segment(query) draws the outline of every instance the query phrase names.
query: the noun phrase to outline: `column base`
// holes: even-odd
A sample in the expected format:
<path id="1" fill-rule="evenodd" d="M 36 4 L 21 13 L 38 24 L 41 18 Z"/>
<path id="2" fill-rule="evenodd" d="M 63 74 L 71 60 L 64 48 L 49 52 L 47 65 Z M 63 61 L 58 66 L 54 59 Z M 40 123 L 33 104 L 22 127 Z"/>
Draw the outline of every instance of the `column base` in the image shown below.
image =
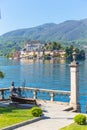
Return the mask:
<path id="1" fill-rule="evenodd" d="M 75 103 L 70 103 L 70 107 L 71 105 L 73 107 L 73 111 L 76 112 L 81 112 L 81 108 L 80 103 L 74 104 Z"/>

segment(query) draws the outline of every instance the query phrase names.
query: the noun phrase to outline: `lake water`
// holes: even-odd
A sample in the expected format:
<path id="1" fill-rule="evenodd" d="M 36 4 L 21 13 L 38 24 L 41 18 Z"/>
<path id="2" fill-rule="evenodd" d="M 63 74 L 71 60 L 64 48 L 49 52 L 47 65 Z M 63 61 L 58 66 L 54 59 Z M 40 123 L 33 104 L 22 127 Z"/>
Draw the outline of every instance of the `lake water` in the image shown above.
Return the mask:
<path id="1" fill-rule="evenodd" d="M 0 58 L 0 70 L 4 72 L 5 73 L 5 77 L 4 79 L 0 79 L 0 88 L 5 87 L 9 87 L 11 86 L 11 82 L 13 81 L 15 82 L 15 86 L 22 86 L 24 81 L 25 81 L 26 84 L 24 85 L 26 86 L 38 88 L 48 89 L 59 90 L 70 90 L 70 68 L 69 66 L 70 62 L 66 62 L 62 60 L 60 61 L 44 61 L 38 60 L 40 61 L 26 60 L 19 60 L 21 61 L 13 60 L 9 60 L 5 58 Z M 87 95 L 85 95 L 83 94 L 85 93 L 87 94 L 87 61 L 80 61 L 79 64 L 80 64 L 79 71 L 79 79 L 80 93 L 84 95 L 81 96 L 80 95 L 80 99 L 82 110 L 82 112 L 85 112 L 86 110 Z"/>

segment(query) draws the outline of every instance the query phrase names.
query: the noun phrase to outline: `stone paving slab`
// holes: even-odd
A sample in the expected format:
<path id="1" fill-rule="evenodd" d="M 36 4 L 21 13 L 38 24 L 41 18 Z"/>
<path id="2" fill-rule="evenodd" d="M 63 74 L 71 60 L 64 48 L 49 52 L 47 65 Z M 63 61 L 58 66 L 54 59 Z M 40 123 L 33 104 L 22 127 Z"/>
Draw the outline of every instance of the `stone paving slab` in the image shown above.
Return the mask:
<path id="1" fill-rule="evenodd" d="M 45 118 L 39 121 L 23 126 L 19 128 L 13 130 L 59 130 L 59 129 L 72 123 L 73 123 L 73 118 L 77 113 L 65 111 L 62 110 L 66 107 L 67 107 L 67 104 L 62 104 L 57 102 L 43 101 L 39 101 L 39 103 L 41 107 L 44 111 L 44 114 Z"/>

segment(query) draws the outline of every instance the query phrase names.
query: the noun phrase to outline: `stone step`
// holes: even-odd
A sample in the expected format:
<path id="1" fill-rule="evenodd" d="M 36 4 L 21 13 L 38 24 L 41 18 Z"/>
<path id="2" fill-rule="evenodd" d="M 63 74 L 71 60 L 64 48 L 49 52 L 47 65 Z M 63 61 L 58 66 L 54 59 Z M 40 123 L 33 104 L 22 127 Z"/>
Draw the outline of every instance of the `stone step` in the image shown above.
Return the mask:
<path id="1" fill-rule="evenodd" d="M 68 106 L 64 108 L 63 107 L 63 111 L 73 111 L 73 107 L 69 106 Z"/>

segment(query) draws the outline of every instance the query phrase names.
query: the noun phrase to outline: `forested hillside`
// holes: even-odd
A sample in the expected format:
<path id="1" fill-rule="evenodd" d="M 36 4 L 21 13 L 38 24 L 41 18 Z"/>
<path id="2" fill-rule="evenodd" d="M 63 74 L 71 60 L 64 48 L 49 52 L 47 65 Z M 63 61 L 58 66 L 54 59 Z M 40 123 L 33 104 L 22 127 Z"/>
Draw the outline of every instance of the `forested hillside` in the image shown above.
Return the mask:
<path id="1" fill-rule="evenodd" d="M 26 29 L 21 29 L 9 32 L 0 36 L 0 50 L 4 51 L 5 54 L 6 51 L 13 50 L 11 49 L 15 50 L 15 49 L 19 50 L 23 45 L 26 41 L 33 40 L 38 40 L 43 42 L 44 40 L 44 43 L 48 41 L 60 41 L 64 44 L 66 45 L 70 44 L 81 45 L 86 45 L 87 43 L 87 19 L 82 19 L 84 20 L 69 20 L 59 24 L 49 23 L 35 27 Z M 8 50 L 5 50 L 6 49 Z"/>

